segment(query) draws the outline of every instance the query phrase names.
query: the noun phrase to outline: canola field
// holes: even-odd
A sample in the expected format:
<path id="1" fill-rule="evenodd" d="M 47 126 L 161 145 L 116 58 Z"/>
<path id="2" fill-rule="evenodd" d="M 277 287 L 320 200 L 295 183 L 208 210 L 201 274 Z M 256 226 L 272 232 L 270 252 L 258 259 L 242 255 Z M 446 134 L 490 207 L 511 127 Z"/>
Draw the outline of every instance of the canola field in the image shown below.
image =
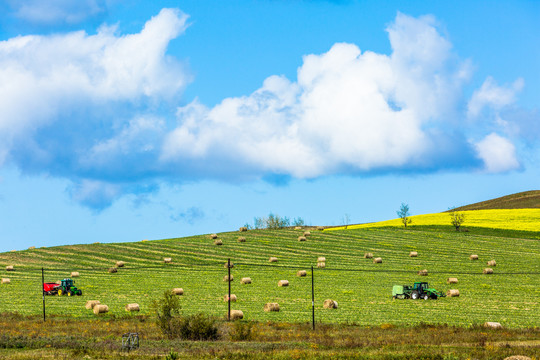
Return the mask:
<path id="1" fill-rule="evenodd" d="M 494 209 L 492 210 L 484 210 L 460 211 L 458 212 L 465 215 L 465 220 L 462 227 L 476 227 L 511 230 L 540 232 L 540 209 Z M 412 221 L 411 225 L 416 226 L 450 225 L 450 217 L 449 213 L 435 213 L 433 214 L 428 214 L 412 216 L 410 218 Z M 391 220 L 364 224 L 346 226 L 349 229 L 356 229 L 380 227 L 396 227 L 403 226 L 401 218 Z M 335 227 L 327 230 L 342 230 L 346 227 Z"/>
<path id="2" fill-rule="evenodd" d="M 306 241 L 298 241 L 304 230 L 283 229 L 220 233 L 218 237 L 224 244 L 219 246 L 207 235 L 162 240 L 104 244 L 74 245 L 0 253 L 0 277 L 10 279 L 10 284 L 0 284 L 0 313 L 9 312 L 41 316 L 43 300 L 41 290 L 41 268 L 45 268 L 45 282 L 56 281 L 69 276 L 73 270 L 81 274 L 74 280 L 84 293 L 81 297 L 45 296 L 48 316 L 62 316 L 89 318 L 96 316 L 84 306 L 87 300 L 97 300 L 109 306 L 110 311 L 101 317 L 115 317 L 136 316 L 123 310 L 127 303 L 139 303 L 142 314 L 151 314 L 151 302 L 173 288 L 184 288 L 184 294 L 180 298 L 183 314 L 202 312 L 220 317 L 225 316 L 228 304 L 222 300 L 228 289 L 228 283 L 222 280 L 228 270 L 223 266 L 229 257 L 233 263 L 231 290 L 238 298 L 231 308 L 242 310 L 246 320 L 300 322 L 311 322 L 311 269 L 313 265 L 316 322 L 325 323 L 354 323 L 363 325 L 435 323 L 466 326 L 487 321 L 495 321 L 512 328 L 540 326 L 540 241 L 536 239 L 489 236 L 473 233 L 420 231 L 398 228 L 373 227 L 364 229 L 321 231 L 311 229 Z M 412 284 L 416 281 L 427 281 L 440 291 L 459 289 L 460 296 L 425 301 L 392 300 L 391 292 L 393 284 Z M 262 311 L 266 302 L 278 302 L 281 310 L 271 313 Z M 339 309 L 322 309 L 325 298 L 338 301 Z M 482 272 L 489 260 L 496 260 L 493 274 L 487 276 Z M 113 274 L 107 271 L 118 261 L 124 261 L 126 265 Z M 378 265 L 363 256 L 367 251 L 383 260 Z M 325 268 L 317 268 L 317 257 L 325 257 Z M 458 277 L 459 283 L 450 285 L 445 282 L 450 277 Z M 250 277 L 253 283 L 246 285 L 240 284 L 242 277 Z M 297 270 L 307 270 L 307 277 L 296 277 Z M 289 280 L 289 287 L 278 287 L 279 280 Z M 418 276 L 418 270 L 428 269 L 428 276 Z M 469 261 L 470 254 L 478 254 L 479 260 Z M 173 258 L 170 264 L 163 263 L 164 256 Z M 409 257 L 409 251 L 416 251 L 419 257 Z M 238 236 L 246 237 L 246 242 L 238 242 Z M 269 262 L 269 257 L 277 257 L 277 262 Z M 4 270 L 11 265 L 15 271 Z"/>

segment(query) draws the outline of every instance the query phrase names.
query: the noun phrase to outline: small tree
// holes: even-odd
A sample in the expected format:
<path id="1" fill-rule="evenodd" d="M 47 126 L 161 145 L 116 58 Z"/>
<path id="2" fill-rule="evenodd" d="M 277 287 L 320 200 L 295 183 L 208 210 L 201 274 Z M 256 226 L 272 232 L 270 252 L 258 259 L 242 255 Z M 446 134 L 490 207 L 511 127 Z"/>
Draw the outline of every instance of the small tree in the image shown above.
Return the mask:
<path id="1" fill-rule="evenodd" d="M 160 328 L 164 334 L 171 338 L 175 338 L 175 329 L 176 325 L 174 320 L 177 315 L 178 317 L 180 310 L 180 304 L 177 296 L 169 290 L 165 290 L 161 298 L 153 301 L 152 306 L 157 318 L 157 323 Z"/>
<path id="2" fill-rule="evenodd" d="M 399 211 L 396 212 L 399 218 L 401 218 L 402 222 L 404 225 L 404 227 L 407 227 L 407 223 L 408 224 L 412 223 L 412 219 L 410 219 L 409 207 L 408 204 L 402 203 Z"/>
<path id="3" fill-rule="evenodd" d="M 463 223 L 465 219 L 465 215 L 463 213 L 457 212 L 454 210 L 452 210 L 449 215 L 450 215 L 452 225 L 455 227 L 456 231 L 459 231 L 461 226 Z"/>

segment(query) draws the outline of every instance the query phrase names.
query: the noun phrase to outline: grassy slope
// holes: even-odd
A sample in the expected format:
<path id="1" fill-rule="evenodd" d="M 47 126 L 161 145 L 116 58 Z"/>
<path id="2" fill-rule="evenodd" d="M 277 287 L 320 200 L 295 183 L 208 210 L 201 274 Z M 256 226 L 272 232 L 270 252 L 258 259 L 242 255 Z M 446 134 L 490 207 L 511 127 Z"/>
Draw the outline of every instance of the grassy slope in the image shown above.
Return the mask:
<path id="1" fill-rule="evenodd" d="M 1 277 L 11 277 L 10 285 L 0 285 L 0 311 L 16 311 L 26 314 L 39 314 L 41 310 L 41 266 L 47 269 L 45 281 L 54 281 L 68 276 L 72 270 L 82 273 L 76 283 L 85 291 L 81 298 L 47 297 L 48 313 L 81 317 L 94 316 L 83 307 L 86 300 L 97 299 L 110 306 L 109 316 L 125 316 L 124 305 L 133 301 L 141 304 L 143 313 L 149 313 L 150 302 L 164 291 L 176 287 L 184 287 L 185 295 L 180 299 L 185 313 L 204 312 L 222 316 L 228 305 L 221 299 L 227 291 L 227 284 L 221 280 L 227 272 L 223 265 L 229 256 L 236 265 L 233 271 L 233 291 L 240 299 L 232 308 L 243 310 L 247 319 L 308 322 L 311 318 L 311 279 L 295 277 L 297 269 L 310 269 L 320 255 L 327 257 L 326 269 L 315 269 L 316 305 L 316 318 L 324 322 L 354 322 L 362 324 L 407 324 L 423 322 L 462 325 L 487 321 L 498 321 L 509 327 L 540 326 L 540 287 L 540 241 L 531 239 L 485 236 L 472 233 L 439 232 L 381 228 L 338 231 L 313 231 L 307 242 L 296 241 L 301 232 L 289 229 L 275 231 L 261 230 L 219 234 L 225 245 L 217 246 L 206 236 L 132 243 L 79 245 L 37 249 L 0 254 Z M 460 298 L 444 298 L 437 301 L 393 301 L 390 296 L 392 285 L 427 279 L 434 287 L 445 291 L 451 287 L 444 282 L 449 277 L 459 277 L 459 284 L 450 286 L 461 290 Z M 267 302 L 279 302 L 281 309 L 280 313 L 265 313 L 262 306 Z M 494 275 L 481 275 L 487 259 L 497 261 Z M 340 308 L 336 310 L 323 310 L 322 303 L 327 297 L 338 301 Z M 108 274 L 106 270 L 118 260 L 126 261 L 127 265 L 116 274 Z M 383 264 L 374 264 L 362 256 L 366 251 L 383 258 Z M 239 285 L 241 277 L 252 277 L 252 285 Z M 280 288 L 276 283 L 282 279 L 290 280 L 290 287 Z M 429 269 L 428 278 L 415 275 L 419 269 Z M 467 257 L 474 252 L 480 256 L 480 261 L 472 262 Z M 4 272 L 5 265 L 15 265 L 16 272 Z M 279 257 L 278 263 L 267 263 L 270 255 Z M 173 257 L 173 264 L 162 264 L 162 258 Z M 410 250 L 418 251 L 419 258 L 407 257 Z M 239 234 L 247 238 L 246 243 L 237 243 Z"/>
<path id="2" fill-rule="evenodd" d="M 522 192 L 501 197 L 460 207 L 455 209 L 456 211 L 475 210 L 500 209 L 517 209 L 540 208 L 540 190 Z"/>

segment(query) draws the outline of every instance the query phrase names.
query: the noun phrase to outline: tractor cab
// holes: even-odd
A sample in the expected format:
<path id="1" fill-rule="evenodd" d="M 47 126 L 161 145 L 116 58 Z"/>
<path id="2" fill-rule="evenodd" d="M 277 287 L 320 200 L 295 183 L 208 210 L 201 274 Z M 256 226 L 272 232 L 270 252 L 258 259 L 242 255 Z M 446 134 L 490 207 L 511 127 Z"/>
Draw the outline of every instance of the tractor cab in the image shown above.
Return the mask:
<path id="1" fill-rule="evenodd" d="M 429 287 L 429 286 L 427 282 L 415 282 L 413 286 L 413 290 L 417 290 L 417 291 L 422 293 L 426 291 Z"/>

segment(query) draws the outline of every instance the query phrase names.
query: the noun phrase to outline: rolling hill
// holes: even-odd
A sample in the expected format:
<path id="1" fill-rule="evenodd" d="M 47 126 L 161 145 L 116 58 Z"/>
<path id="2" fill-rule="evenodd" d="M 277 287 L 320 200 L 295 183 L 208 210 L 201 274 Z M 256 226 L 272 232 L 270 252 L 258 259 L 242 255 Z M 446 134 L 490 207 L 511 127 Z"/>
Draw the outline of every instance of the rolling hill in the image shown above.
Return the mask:
<path id="1" fill-rule="evenodd" d="M 479 210 L 498 209 L 535 209 L 540 208 L 540 190 L 533 190 L 513 194 L 493 199 L 472 204 L 453 209 L 456 211 Z"/>

